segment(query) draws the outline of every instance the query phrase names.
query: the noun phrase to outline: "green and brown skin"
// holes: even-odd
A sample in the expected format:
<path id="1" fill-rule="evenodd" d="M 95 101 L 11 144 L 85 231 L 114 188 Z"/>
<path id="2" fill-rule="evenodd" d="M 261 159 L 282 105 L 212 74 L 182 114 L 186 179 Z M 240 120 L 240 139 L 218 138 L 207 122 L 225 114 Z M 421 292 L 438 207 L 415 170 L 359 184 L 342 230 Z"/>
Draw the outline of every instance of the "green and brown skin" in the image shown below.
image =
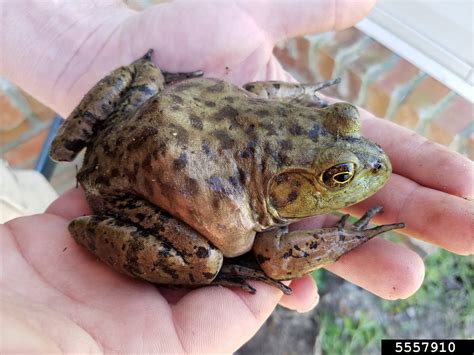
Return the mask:
<path id="1" fill-rule="evenodd" d="M 313 94 L 324 85 L 299 85 L 280 82 L 248 83 L 243 89 L 221 80 L 200 78 L 186 79 L 201 73 L 164 74 L 151 63 L 149 53 L 129 66 L 119 68 L 101 81 L 88 93 L 63 126 L 53 142 L 51 156 L 57 160 L 72 160 L 82 148 L 87 147 L 84 163 L 77 176 L 95 215 L 80 217 L 71 222 L 70 230 L 74 238 L 105 262 L 125 274 L 159 284 L 191 286 L 214 284 L 239 287 L 253 291 L 244 279 L 258 279 L 276 286 L 286 293 L 291 291 L 276 280 L 286 280 L 299 277 L 336 260 L 342 255 L 379 233 L 404 226 L 397 224 L 365 229 L 371 217 L 381 209 L 373 209 L 354 226 L 345 226 L 345 216 L 337 227 L 308 231 L 288 232 L 287 225 L 296 220 L 333 211 L 356 203 L 370 196 L 382 187 L 391 173 L 390 161 L 380 147 L 362 137 L 357 109 L 350 104 L 340 103 L 328 106 Z M 253 249 L 259 265 L 250 268 L 232 260 Z"/>

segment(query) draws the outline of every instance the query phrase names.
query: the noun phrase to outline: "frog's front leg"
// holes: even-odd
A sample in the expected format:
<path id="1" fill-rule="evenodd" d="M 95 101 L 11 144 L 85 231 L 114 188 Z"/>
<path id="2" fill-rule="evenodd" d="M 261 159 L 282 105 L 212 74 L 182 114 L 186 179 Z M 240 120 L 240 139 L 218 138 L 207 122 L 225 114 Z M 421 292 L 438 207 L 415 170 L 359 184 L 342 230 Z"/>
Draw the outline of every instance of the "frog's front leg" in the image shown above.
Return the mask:
<path id="1" fill-rule="evenodd" d="M 243 88 L 261 98 L 272 99 L 278 99 L 298 103 L 305 106 L 324 108 L 329 104 L 324 100 L 323 100 L 316 95 L 317 92 L 329 86 L 335 85 L 340 82 L 340 78 L 337 79 L 329 80 L 314 84 L 307 84 L 291 83 L 280 81 L 271 81 L 251 82 L 244 85 Z"/>
<path id="2" fill-rule="evenodd" d="M 125 222 L 113 217 L 85 216 L 74 219 L 69 226 L 69 230 L 76 241 L 85 247 L 102 261 L 109 265 L 116 270 L 133 277 L 159 284 L 191 286 L 206 285 L 211 283 L 221 268 L 223 260 L 222 253 L 196 232 L 186 225 L 168 215 L 162 213 L 149 218 L 159 219 L 160 223 L 149 229 L 142 228 L 136 224 Z"/>
<path id="3" fill-rule="evenodd" d="M 405 227 L 403 223 L 384 225 L 366 229 L 368 223 L 375 214 L 382 211 L 382 207 L 376 207 L 371 209 L 360 219 L 351 226 L 346 226 L 348 215 L 344 215 L 336 227 L 319 229 L 308 231 L 297 231 L 291 232 L 281 229 L 265 232 L 257 236 L 253 248 L 257 259 L 263 271 L 270 277 L 276 280 L 285 280 L 300 277 L 328 264 L 335 262 L 341 256 L 377 235 L 387 231 Z"/>

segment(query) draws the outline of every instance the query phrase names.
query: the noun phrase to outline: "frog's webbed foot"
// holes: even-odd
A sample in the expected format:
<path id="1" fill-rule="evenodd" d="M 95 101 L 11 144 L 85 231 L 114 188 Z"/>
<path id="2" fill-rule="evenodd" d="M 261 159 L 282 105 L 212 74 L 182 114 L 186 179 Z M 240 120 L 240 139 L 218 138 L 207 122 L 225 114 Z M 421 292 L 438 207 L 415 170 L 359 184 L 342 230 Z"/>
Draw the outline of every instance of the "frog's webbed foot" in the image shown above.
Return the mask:
<path id="1" fill-rule="evenodd" d="M 314 84 L 307 84 L 291 83 L 280 81 L 270 81 L 254 82 L 248 83 L 243 86 L 244 89 L 255 94 L 260 98 L 273 99 L 279 99 L 286 102 L 297 103 L 303 106 L 323 108 L 328 106 L 328 102 L 317 96 L 317 92 L 323 89 L 340 83 L 340 78 L 329 80 Z"/>
<path id="2" fill-rule="evenodd" d="M 272 279 L 265 275 L 265 273 L 259 270 L 239 265 L 231 264 L 224 264 L 218 274 L 211 284 L 212 285 L 219 285 L 229 287 L 235 287 L 240 288 L 252 294 L 256 294 L 256 289 L 247 283 L 246 280 L 257 280 L 280 289 L 285 294 L 290 295 L 292 292 L 291 288 L 278 281 Z"/>
<path id="3" fill-rule="evenodd" d="M 162 72 L 163 75 L 165 79 L 165 84 L 168 84 L 188 79 L 201 77 L 204 75 L 203 71 L 199 70 L 191 72 L 182 72 L 174 73 L 163 71 Z"/>
<path id="4" fill-rule="evenodd" d="M 270 231 L 261 233 L 254 243 L 254 250 L 261 267 L 265 274 L 276 280 L 285 280 L 302 276 L 337 260 L 343 255 L 379 234 L 395 229 L 404 228 L 406 224 L 400 223 L 382 225 L 371 228 L 367 228 L 369 222 L 377 213 L 382 212 L 382 207 L 375 207 L 368 210 L 366 214 L 352 225 L 347 225 L 348 215 L 343 215 L 337 225 L 332 228 L 324 228 L 306 231 L 297 231 L 289 232 L 284 229 Z"/>

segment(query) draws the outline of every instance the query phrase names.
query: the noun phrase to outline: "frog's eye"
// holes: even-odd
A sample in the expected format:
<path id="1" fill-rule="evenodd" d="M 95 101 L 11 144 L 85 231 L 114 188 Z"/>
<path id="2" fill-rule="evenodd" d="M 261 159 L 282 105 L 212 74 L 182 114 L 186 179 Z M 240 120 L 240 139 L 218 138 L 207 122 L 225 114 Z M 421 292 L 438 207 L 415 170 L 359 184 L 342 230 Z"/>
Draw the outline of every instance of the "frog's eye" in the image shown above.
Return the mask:
<path id="1" fill-rule="evenodd" d="M 331 187 L 339 187 L 346 184 L 353 179 L 354 173 L 355 168 L 354 163 L 348 162 L 347 163 L 343 163 L 335 165 L 331 167 L 324 172 L 321 177 L 322 181 L 326 186 Z"/>

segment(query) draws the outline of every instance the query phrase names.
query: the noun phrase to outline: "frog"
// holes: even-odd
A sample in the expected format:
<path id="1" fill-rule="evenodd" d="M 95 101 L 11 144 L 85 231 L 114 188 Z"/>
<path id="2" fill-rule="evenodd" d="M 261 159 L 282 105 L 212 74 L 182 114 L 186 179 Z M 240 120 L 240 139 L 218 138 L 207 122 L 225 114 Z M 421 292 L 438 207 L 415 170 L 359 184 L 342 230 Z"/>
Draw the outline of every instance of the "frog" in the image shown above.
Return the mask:
<path id="1" fill-rule="evenodd" d="M 339 210 L 364 200 L 383 187 L 391 173 L 390 160 L 379 145 L 363 137 L 360 132 L 361 122 L 358 109 L 350 103 L 340 102 L 329 104 L 316 94 L 323 88 L 336 84 L 338 79 L 315 84 L 301 84 L 278 81 L 258 81 L 238 86 L 224 80 L 204 77 L 202 71 L 173 73 L 162 70 L 152 62 L 152 49 L 144 56 L 111 72 L 90 89 L 60 128 L 51 145 L 50 156 L 57 161 L 71 161 L 85 148 L 83 163 L 77 175 L 93 214 L 73 218 L 68 227 L 73 238 L 102 261 L 123 274 L 163 286 L 176 287 L 226 286 L 239 288 L 251 293 L 257 292 L 249 281 L 257 280 L 276 287 L 287 295 L 292 291 L 285 281 L 301 277 L 338 260 L 343 255 L 383 232 L 405 227 L 402 222 L 371 227 L 369 221 L 383 209 L 379 206 L 374 207 L 354 223 L 348 223 L 348 215 L 343 215 L 335 227 L 292 232 L 288 226 L 298 220 Z"/>

